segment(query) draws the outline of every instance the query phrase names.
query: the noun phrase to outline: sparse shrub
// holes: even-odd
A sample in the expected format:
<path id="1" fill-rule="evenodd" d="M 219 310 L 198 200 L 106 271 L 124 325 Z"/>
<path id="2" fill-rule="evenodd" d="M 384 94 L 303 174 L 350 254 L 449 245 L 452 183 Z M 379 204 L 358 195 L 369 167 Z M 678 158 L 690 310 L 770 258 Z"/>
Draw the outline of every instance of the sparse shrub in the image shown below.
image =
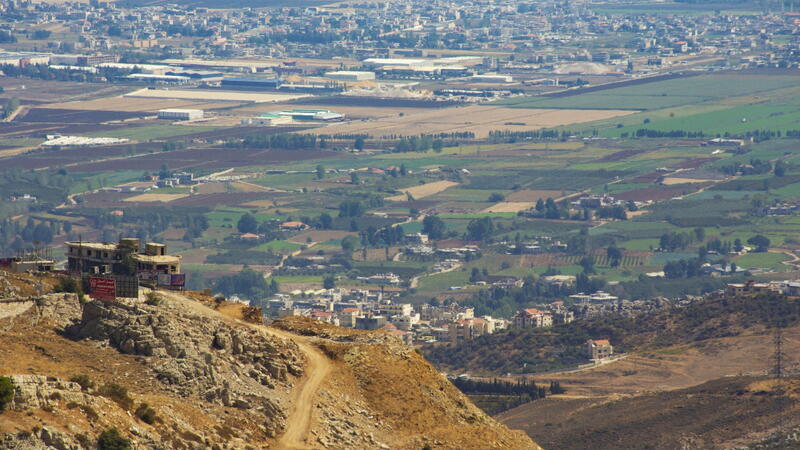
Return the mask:
<path id="1" fill-rule="evenodd" d="M 74 409 L 78 407 L 79 406 L 77 402 L 72 401 L 72 402 L 67 403 L 66 407 L 69 409 Z"/>
<path id="2" fill-rule="evenodd" d="M 81 405 L 80 407 L 83 412 L 90 421 L 95 421 L 100 417 L 97 413 L 91 406 L 87 405 Z"/>
<path id="3" fill-rule="evenodd" d="M 121 436 L 119 432 L 116 428 L 110 428 L 101 433 L 98 439 L 98 448 L 101 450 L 127 450 L 131 449 L 131 444 L 129 440 Z"/>
<path id="4" fill-rule="evenodd" d="M 80 385 L 82 390 L 86 391 L 90 390 L 94 388 L 94 383 L 88 375 L 82 374 L 71 377 L 69 381 L 74 382 Z"/>
<path id="5" fill-rule="evenodd" d="M 147 305 L 154 306 L 159 306 L 163 301 L 163 299 L 156 293 L 152 291 L 151 291 L 146 294 L 146 298 L 145 302 Z"/>
<path id="6" fill-rule="evenodd" d="M 156 422 L 157 418 L 156 411 L 147 404 L 142 402 L 136 410 L 135 414 L 139 419 L 148 424 L 152 425 Z"/>
<path id="7" fill-rule="evenodd" d="M 130 410 L 133 405 L 133 400 L 128 394 L 127 388 L 115 383 L 109 383 L 104 385 L 100 389 L 100 394 L 111 399 L 120 405 L 124 410 Z"/>
<path id="8" fill-rule="evenodd" d="M 81 290 L 78 282 L 75 278 L 69 277 L 64 277 L 59 280 L 58 284 L 54 288 L 55 292 L 64 293 L 77 293 Z"/>
<path id="9" fill-rule="evenodd" d="M 15 388 L 13 380 L 9 377 L 0 377 L 0 413 L 2 413 L 7 405 L 13 400 L 15 392 Z"/>
<path id="10" fill-rule="evenodd" d="M 91 446 L 91 441 L 87 435 L 82 433 L 80 433 L 75 436 L 75 438 L 82 448 L 90 448 Z"/>
<path id="11" fill-rule="evenodd" d="M 63 399 L 62 395 L 58 392 L 54 392 L 49 396 L 50 400 L 56 401 L 61 400 Z"/>

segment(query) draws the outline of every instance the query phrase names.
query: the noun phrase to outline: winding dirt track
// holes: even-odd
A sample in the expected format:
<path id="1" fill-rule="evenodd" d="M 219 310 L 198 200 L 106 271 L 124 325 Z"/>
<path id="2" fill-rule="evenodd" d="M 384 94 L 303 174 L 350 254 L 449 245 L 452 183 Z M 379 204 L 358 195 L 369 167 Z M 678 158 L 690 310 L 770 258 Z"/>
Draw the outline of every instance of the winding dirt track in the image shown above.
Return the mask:
<path id="1" fill-rule="evenodd" d="M 307 442 L 308 436 L 313 423 L 313 414 L 316 396 L 322 383 L 332 370 L 332 365 L 329 359 L 311 343 L 310 338 L 305 337 L 281 330 L 237 320 L 237 324 L 249 326 L 264 334 L 268 334 L 295 342 L 306 357 L 306 363 L 303 377 L 298 381 L 293 390 L 291 406 L 286 423 L 285 432 L 279 437 L 275 448 L 280 449 L 291 450 L 312 448 L 311 444 Z M 215 310 L 193 300 L 174 292 L 158 291 L 159 294 L 179 303 L 197 313 L 223 320 L 235 320 Z"/>
<path id="2" fill-rule="evenodd" d="M 292 409 L 287 420 L 285 433 L 278 439 L 277 448 L 282 449 L 301 449 L 308 448 L 307 439 L 312 423 L 312 418 L 316 396 L 322 383 L 331 371 L 332 367 L 327 357 L 319 350 L 305 340 L 289 333 L 269 329 L 268 332 L 294 341 L 307 358 L 304 375 L 292 393 Z M 263 329 L 266 327 L 257 327 Z"/>

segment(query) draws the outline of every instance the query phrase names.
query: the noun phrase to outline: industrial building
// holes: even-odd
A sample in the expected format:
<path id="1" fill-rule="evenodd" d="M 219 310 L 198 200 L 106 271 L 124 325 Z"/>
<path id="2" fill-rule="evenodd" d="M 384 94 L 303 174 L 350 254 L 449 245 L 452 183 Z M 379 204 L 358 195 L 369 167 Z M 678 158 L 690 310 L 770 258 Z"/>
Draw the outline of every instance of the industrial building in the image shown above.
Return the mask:
<path id="1" fill-rule="evenodd" d="M 221 82 L 221 87 L 225 88 L 236 89 L 269 90 L 276 90 L 281 84 L 281 80 L 276 78 L 261 78 L 248 77 L 244 78 L 224 78 Z"/>
<path id="2" fill-rule="evenodd" d="M 273 126 L 283 124 L 290 124 L 293 120 L 291 116 L 282 115 L 278 114 L 263 114 L 257 117 L 245 118 L 241 120 L 241 124 L 247 126 Z"/>
<path id="3" fill-rule="evenodd" d="M 164 75 L 168 72 L 174 70 L 178 70 L 179 68 L 166 65 L 154 64 L 145 64 L 119 63 L 107 62 L 98 64 L 97 65 L 102 68 L 107 68 L 124 70 L 128 70 L 133 72 L 137 72 L 137 74 L 145 74 Z"/>
<path id="4" fill-rule="evenodd" d="M 344 116 L 345 115 L 328 110 L 316 109 L 294 109 L 292 110 L 286 110 L 278 112 L 278 115 L 290 117 L 295 120 L 306 120 L 329 121 L 344 120 Z"/>
<path id="5" fill-rule="evenodd" d="M 190 120 L 199 119 L 203 118 L 204 114 L 204 110 L 192 109 L 164 109 L 158 111 L 158 119 L 177 120 Z"/>
<path id="6" fill-rule="evenodd" d="M 364 71 L 334 71 L 325 73 L 325 77 L 330 79 L 342 81 L 358 82 L 359 81 L 374 80 L 376 77 L 374 72 Z"/>
<path id="7" fill-rule="evenodd" d="M 480 74 L 471 76 L 471 81 L 483 83 L 509 83 L 513 82 L 513 78 L 511 75 L 491 74 Z"/>
<path id="8" fill-rule="evenodd" d="M 217 78 L 221 78 L 225 75 L 223 73 L 218 71 L 200 70 L 195 70 L 177 69 L 166 72 L 166 75 L 181 76 L 186 77 L 197 80 L 205 80 Z"/>
<path id="9" fill-rule="evenodd" d="M 12 65 L 22 67 L 33 64 L 33 65 L 40 64 L 49 64 L 52 55 L 43 53 L 23 52 L 10 52 L 0 51 L 0 65 Z"/>
<path id="10" fill-rule="evenodd" d="M 191 79 L 188 77 L 181 76 L 165 75 L 142 73 L 135 73 L 124 77 L 130 80 L 137 81 L 152 83 L 168 83 L 183 84 L 188 83 Z"/>

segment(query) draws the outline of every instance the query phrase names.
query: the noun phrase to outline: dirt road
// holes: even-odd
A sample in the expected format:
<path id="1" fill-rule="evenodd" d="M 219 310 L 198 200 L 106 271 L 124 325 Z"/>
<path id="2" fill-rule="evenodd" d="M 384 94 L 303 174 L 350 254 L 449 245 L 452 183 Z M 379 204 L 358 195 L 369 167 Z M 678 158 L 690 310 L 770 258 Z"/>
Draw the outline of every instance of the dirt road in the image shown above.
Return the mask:
<path id="1" fill-rule="evenodd" d="M 278 439 L 276 448 L 288 450 L 311 448 L 311 444 L 306 442 L 313 423 L 313 415 L 315 400 L 320 387 L 333 368 L 328 358 L 318 349 L 313 344 L 310 338 L 297 335 L 281 330 L 237 320 L 238 324 L 250 327 L 264 334 L 268 334 L 295 342 L 306 357 L 306 363 L 303 376 L 297 383 L 292 392 L 292 402 L 286 423 L 285 432 Z M 196 313 L 228 321 L 235 320 L 209 307 L 174 292 L 159 290 L 159 294 L 180 304 Z"/>
<path id="2" fill-rule="evenodd" d="M 269 328 L 268 332 L 294 341 L 307 358 L 304 375 L 292 393 L 292 408 L 286 423 L 286 429 L 283 435 L 278 439 L 277 448 L 282 449 L 298 449 L 309 448 L 307 441 L 312 424 L 313 414 L 315 404 L 314 400 L 322 383 L 331 371 L 332 367 L 327 357 L 319 350 L 305 340 L 295 335 Z"/>

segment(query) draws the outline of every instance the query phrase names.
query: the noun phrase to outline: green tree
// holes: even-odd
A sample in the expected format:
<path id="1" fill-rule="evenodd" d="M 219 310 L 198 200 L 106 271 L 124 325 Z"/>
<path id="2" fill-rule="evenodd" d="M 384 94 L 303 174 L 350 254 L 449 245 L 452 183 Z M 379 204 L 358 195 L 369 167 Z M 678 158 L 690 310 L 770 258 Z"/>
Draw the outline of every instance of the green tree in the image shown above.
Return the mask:
<path id="1" fill-rule="evenodd" d="M 423 225 L 422 232 L 427 235 L 430 239 L 434 240 L 443 238 L 446 233 L 446 226 L 444 222 L 437 216 L 430 215 L 432 216 L 426 216 L 423 220 Z"/>
<path id="2" fill-rule="evenodd" d="M 327 276 L 323 279 L 323 288 L 326 289 L 331 289 L 335 288 L 336 282 L 335 277 L 331 275 Z"/>
<path id="3" fill-rule="evenodd" d="M 13 400 L 15 392 L 15 386 L 14 381 L 10 377 L 2 376 L 0 379 L 0 413 L 2 413 L 7 405 Z"/>
<path id="4" fill-rule="evenodd" d="M 766 237 L 762 235 L 757 235 L 748 239 L 746 243 L 756 246 L 756 252 L 767 252 L 770 245 L 770 240 Z"/>
<path id="5" fill-rule="evenodd" d="M 351 254 L 354 250 L 358 244 L 358 238 L 352 235 L 349 235 L 342 239 L 341 243 L 341 247 L 344 252 Z"/>
<path id="6" fill-rule="evenodd" d="M 485 217 L 478 219 L 473 219 L 468 223 L 466 236 L 467 240 L 478 241 L 483 241 L 489 238 L 494 231 L 494 225 L 492 219 L 489 217 Z"/>
<path id="7" fill-rule="evenodd" d="M 364 205 L 361 201 L 357 200 L 346 200 L 340 203 L 339 210 L 339 217 L 359 217 L 363 215 L 365 211 Z"/>
<path id="8" fill-rule="evenodd" d="M 355 139 L 354 146 L 354 148 L 360 151 L 362 151 L 363 150 L 365 145 L 365 141 L 363 137 L 360 136 Z"/>
<path id="9" fill-rule="evenodd" d="M 437 153 L 441 153 L 443 150 L 444 145 L 442 140 L 441 139 L 437 139 L 433 141 L 432 146 L 434 152 Z"/>
<path id="10" fill-rule="evenodd" d="M 317 165 L 315 170 L 316 178 L 319 180 L 323 179 L 325 176 L 325 168 L 321 165 Z"/>
<path id="11" fill-rule="evenodd" d="M 11 116 L 20 106 L 20 102 L 17 97 L 13 97 L 7 101 L 3 108 L 2 114 L 2 118 L 7 118 Z"/>
<path id="12" fill-rule="evenodd" d="M 248 213 L 244 213 L 240 218 L 237 224 L 237 228 L 240 233 L 255 233 L 258 229 L 258 223 L 254 216 Z"/>
<path id="13" fill-rule="evenodd" d="M 615 267 L 619 266 L 623 256 L 623 252 L 617 247 L 612 245 L 608 247 L 607 252 L 607 256 L 610 262 L 610 267 Z"/>
<path id="14" fill-rule="evenodd" d="M 110 428 L 101 433 L 98 439 L 98 446 L 99 450 L 131 450 L 131 444 L 129 440 L 123 437 L 116 428 Z"/>
<path id="15" fill-rule="evenodd" d="M 787 165 L 783 160 L 779 160 L 775 163 L 774 172 L 775 176 L 781 177 L 785 175 L 787 170 Z"/>
<path id="16" fill-rule="evenodd" d="M 320 228 L 323 229 L 331 229 L 333 226 L 333 220 L 331 216 L 327 213 L 322 213 L 319 217 Z"/>
<path id="17" fill-rule="evenodd" d="M 494 202 L 492 203 L 501 202 L 505 200 L 505 196 L 500 193 L 494 192 L 488 197 L 488 202 Z"/>
<path id="18" fill-rule="evenodd" d="M 705 229 L 701 227 L 698 227 L 694 229 L 695 240 L 699 242 L 701 242 L 705 240 Z"/>
<path id="19" fill-rule="evenodd" d="M 594 260 L 595 259 L 589 256 L 585 256 L 580 260 L 579 265 L 583 268 L 583 272 L 587 274 L 591 274 L 595 273 Z"/>

